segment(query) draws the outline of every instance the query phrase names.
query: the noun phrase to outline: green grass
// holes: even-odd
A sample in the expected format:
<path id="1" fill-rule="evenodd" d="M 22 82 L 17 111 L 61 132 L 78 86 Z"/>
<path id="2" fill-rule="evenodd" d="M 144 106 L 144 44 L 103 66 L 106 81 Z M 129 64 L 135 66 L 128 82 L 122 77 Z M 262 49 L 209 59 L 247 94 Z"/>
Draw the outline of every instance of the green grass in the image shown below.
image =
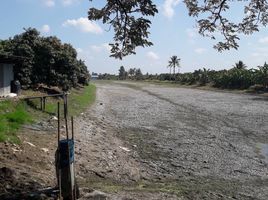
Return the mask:
<path id="1" fill-rule="evenodd" d="M 0 142 L 7 141 L 14 143 L 19 143 L 19 139 L 16 134 L 19 129 L 23 124 L 33 122 L 32 117 L 26 110 L 26 104 L 21 102 L 6 101 L 2 101 L 1 103 L 0 101 Z"/>
<path id="2" fill-rule="evenodd" d="M 68 97 L 68 115 L 70 116 L 74 116 L 79 114 L 82 112 L 95 101 L 96 93 L 96 86 L 93 84 L 89 84 L 88 86 L 84 86 L 83 88 L 76 89 L 72 89 L 69 94 Z M 46 105 L 45 112 L 48 114 L 52 115 L 56 115 L 57 113 L 57 102 L 60 102 L 61 112 L 61 116 L 63 113 L 63 102 L 62 98 L 47 98 L 46 101 Z M 40 109 L 40 101 L 39 99 L 35 99 L 30 101 L 31 106 L 36 109 Z"/>
<path id="3" fill-rule="evenodd" d="M 61 108 L 61 112 L 63 115 L 63 100 L 60 98 L 47 98 L 45 113 L 40 111 L 40 100 L 37 99 L 29 101 L 28 104 L 23 101 L 16 101 L 10 100 L 4 101 L 0 101 L 0 142 L 9 141 L 7 142 L 18 143 L 20 142 L 17 134 L 19 130 L 23 124 L 32 123 L 35 121 L 48 119 L 52 115 L 56 115 L 57 111 L 57 102 L 60 102 Z M 74 116 L 79 114 L 82 112 L 95 101 L 96 93 L 96 86 L 90 83 L 89 85 L 79 89 L 72 89 L 70 94 L 68 96 L 68 112 L 69 116 Z M 26 91 L 27 95 L 29 93 L 34 96 L 34 92 L 30 91 Z"/>
<path id="4" fill-rule="evenodd" d="M 93 84 L 89 84 L 89 85 L 79 89 L 73 89 L 71 90 L 69 95 L 68 96 L 68 115 L 71 116 L 75 116 L 81 113 L 95 101 L 96 95 L 96 86 Z M 57 111 L 57 102 L 60 102 L 61 112 L 61 116 L 63 113 L 63 100 L 59 98 L 60 99 L 54 98 L 47 98 L 45 113 L 46 112 L 50 114 L 56 115 Z M 38 100 L 35 100 L 34 104 L 35 104 L 37 108 L 40 104 Z"/>
<path id="5" fill-rule="evenodd" d="M 85 110 L 88 106 L 94 103 L 96 96 L 96 86 L 92 84 L 90 84 L 87 86 L 82 90 L 72 90 L 70 96 L 69 94 L 68 103 L 69 111 L 69 115 L 75 115 L 79 114 Z"/>

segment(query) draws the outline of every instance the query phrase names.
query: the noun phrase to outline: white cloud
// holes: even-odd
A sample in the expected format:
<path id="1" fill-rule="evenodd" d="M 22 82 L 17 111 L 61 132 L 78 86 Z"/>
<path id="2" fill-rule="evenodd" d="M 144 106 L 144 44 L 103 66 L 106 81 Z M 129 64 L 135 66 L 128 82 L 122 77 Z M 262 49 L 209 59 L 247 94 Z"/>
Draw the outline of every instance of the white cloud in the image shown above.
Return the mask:
<path id="1" fill-rule="evenodd" d="M 91 52 L 88 50 L 80 48 L 76 48 L 77 53 L 78 55 L 77 54 L 78 59 L 80 59 L 86 61 L 92 60 L 94 59 Z"/>
<path id="2" fill-rule="evenodd" d="M 45 34 L 50 32 L 50 26 L 48 25 L 44 25 L 42 26 L 40 31 Z"/>
<path id="3" fill-rule="evenodd" d="M 48 7 L 54 7 L 55 5 L 55 0 L 43 0 L 44 5 Z"/>
<path id="4" fill-rule="evenodd" d="M 186 28 L 186 33 L 189 38 L 195 38 L 197 35 L 197 30 L 196 29 L 192 29 L 188 28 L 187 30 Z"/>
<path id="5" fill-rule="evenodd" d="M 110 51 L 111 48 L 109 44 L 107 43 L 102 43 L 104 44 L 96 45 L 91 45 L 90 48 L 92 50 L 95 52 L 100 53 L 98 52 L 105 51 Z"/>
<path id="6" fill-rule="evenodd" d="M 159 60 L 159 56 L 154 52 L 152 51 L 147 52 L 147 55 L 146 55 L 149 59 L 154 60 Z"/>
<path id="7" fill-rule="evenodd" d="M 80 54 L 78 53 L 83 53 L 83 49 L 81 48 L 76 48 L 77 53 Z"/>
<path id="8" fill-rule="evenodd" d="M 197 48 L 193 50 L 198 54 L 202 54 L 207 51 L 205 48 Z"/>
<path id="9" fill-rule="evenodd" d="M 79 0 L 61 0 L 61 1 L 64 7 L 65 6 L 69 6 L 75 3 L 79 2 Z"/>
<path id="10" fill-rule="evenodd" d="M 111 50 L 111 46 L 107 43 L 103 43 L 102 45 L 104 49 L 107 49 L 105 50 L 109 51 Z"/>
<path id="11" fill-rule="evenodd" d="M 259 39 L 259 43 L 266 44 L 268 43 L 268 36 L 264 37 Z"/>
<path id="12" fill-rule="evenodd" d="M 266 47 L 258 47 L 260 48 L 256 48 L 255 50 L 251 55 L 251 56 L 261 58 L 267 58 L 268 50 L 268 48 Z"/>
<path id="13" fill-rule="evenodd" d="M 164 16 L 165 16 L 170 19 L 174 16 L 175 12 L 174 11 L 174 7 L 175 7 L 179 4 L 180 0 L 165 0 L 164 4 L 163 5 L 163 12 Z"/>
<path id="14" fill-rule="evenodd" d="M 102 50 L 102 46 L 95 45 L 91 45 L 90 48 L 95 52 L 101 52 Z"/>
<path id="15" fill-rule="evenodd" d="M 186 32 L 188 39 L 191 44 L 194 44 L 195 42 L 196 37 L 197 39 L 198 32 L 197 34 L 197 29 L 192 28 L 188 28 L 187 30 L 186 28 Z"/>
<path id="16" fill-rule="evenodd" d="M 96 23 L 88 20 L 87 18 L 81 18 L 83 17 L 76 19 L 72 19 L 66 20 L 63 24 L 64 27 L 69 27 L 71 26 L 76 28 L 83 32 L 90 33 L 101 34 L 103 31 L 101 27 Z"/>

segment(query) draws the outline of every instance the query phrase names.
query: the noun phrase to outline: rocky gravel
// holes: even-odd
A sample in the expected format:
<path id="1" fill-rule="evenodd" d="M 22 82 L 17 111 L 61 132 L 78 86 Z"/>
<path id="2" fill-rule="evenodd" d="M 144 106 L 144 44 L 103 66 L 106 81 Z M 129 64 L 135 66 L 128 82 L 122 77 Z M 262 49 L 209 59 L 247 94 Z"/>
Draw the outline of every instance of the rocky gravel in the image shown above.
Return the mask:
<path id="1" fill-rule="evenodd" d="M 139 83 L 121 82 L 97 82 L 97 100 L 94 106 L 79 119 L 80 129 L 80 140 L 81 153 L 87 155 L 88 163 L 84 162 L 85 155 L 77 156 L 82 182 L 93 185 L 99 183 L 98 188 L 110 191 L 113 196 L 118 191 L 129 191 L 130 197 L 136 199 L 148 199 L 149 194 L 156 199 L 267 199 L 268 193 L 268 173 L 266 152 L 268 140 L 268 103 L 267 98 L 259 96 L 173 87 Z M 164 197 L 156 197 L 160 192 L 171 196 Z"/>

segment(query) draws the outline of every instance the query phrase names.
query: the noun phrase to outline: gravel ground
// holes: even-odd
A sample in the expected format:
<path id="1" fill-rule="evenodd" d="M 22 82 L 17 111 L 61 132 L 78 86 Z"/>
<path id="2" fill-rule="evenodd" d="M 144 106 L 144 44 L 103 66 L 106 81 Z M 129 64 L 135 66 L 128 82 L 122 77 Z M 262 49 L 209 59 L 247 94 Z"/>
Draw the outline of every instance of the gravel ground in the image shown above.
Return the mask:
<path id="1" fill-rule="evenodd" d="M 77 149 L 78 154 L 77 161 L 79 180 L 80 184 L 86 187 L 90 186 L 108 192 L 108 199 L 241 199 L 267 199 L 268 193 L 267 147 L 268 139 L 267 133 L 268 129 L 268 103 L 267 98 L 259 96 L 180 88 L 139 83 L 117 82 L 97 82 L 97 99 L 95 105 L 81 116 L 78 120 L 78 127 L 79 131 Z"/>
<path id="2" fill-rule="evenodd" d="M 75 137 L 76 159 L 75 170 L 80 188 L 81 200 L 174 200 L 225 199 L 266 200 L 268 196 L 268 106 L 268 98 L 262 96 L 200 90 L 131 82 L 112 82 L 98 81 L 97 86 L 97 98 L 95 104 L 75 118 Z M 43 124 L 36 126 L 24 127 L 19 136 L 22 142 L 19 146 L 6 143 L 0 143 L 0 200 L 10 200 L 32 199 L 37 200 L 53 200 L 57 198 L 54 189 L 56 183 L 54 161 L 54 154 L 56 149 L 57 133 L 56 121 L 49 120 L 47 124 Z"/>

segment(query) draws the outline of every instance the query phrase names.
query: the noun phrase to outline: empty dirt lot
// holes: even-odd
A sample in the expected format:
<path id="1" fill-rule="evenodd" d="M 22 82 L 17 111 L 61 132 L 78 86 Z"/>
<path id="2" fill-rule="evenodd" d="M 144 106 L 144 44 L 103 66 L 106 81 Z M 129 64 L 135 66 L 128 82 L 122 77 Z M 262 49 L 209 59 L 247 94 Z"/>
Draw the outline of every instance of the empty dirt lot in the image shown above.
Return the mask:
<path id="1" fill-rule="evenodd" d="M 77 121 L 79 135 L 77 137 L 77 169 L 78 177 L 81 187 L 93 187 L 108 193 L 108 199 L 264 199 L 268 198 L 268 171 L 267 167 L 268 139 L 268 100 L 264 97 L 252 95 L 238 94 L 191 89 L 140 83 L 116 82 L 97 82 L 97 99 L 95 104 L 81 115 Z"/>

